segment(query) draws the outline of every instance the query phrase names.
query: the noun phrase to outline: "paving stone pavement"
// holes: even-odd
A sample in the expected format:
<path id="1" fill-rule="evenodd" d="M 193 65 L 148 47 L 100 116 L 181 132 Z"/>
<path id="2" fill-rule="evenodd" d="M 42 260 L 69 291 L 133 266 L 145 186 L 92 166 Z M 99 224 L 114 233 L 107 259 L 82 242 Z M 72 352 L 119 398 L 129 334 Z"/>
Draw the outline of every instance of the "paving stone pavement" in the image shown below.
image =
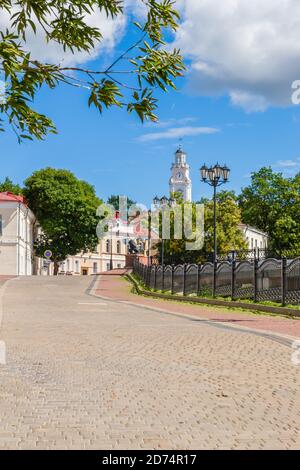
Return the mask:
<path id="1" fill-rule="evenodd" d="M 253 334 L 218 328 L 204 323 L 110 300 L 103 300 L 89 295 L 87 291 L 91 278 L 84 277 L 25 277 L 12 280 L 6 288 L 3 303 L 4 314 L 0 338 L 5 341 L 7 348 L 7 364 L 0 366 L 0 449 L 271 449 L 295 449 L 300 447 L 300 433 L 299 368 L 291 364 L 291 349 L 277 342 Z"/>
<path id="2" fill-rule="evenodd" d="M 245 311 L 241 311 L 234 309 L 225 309 L 221 307 L 212 307 L 198 304 L 193 304 L 185 302 L 172 301 L 143 296 L 132 293 L 132 284 L 123 277 L 119 275 L 103 276 L 102 274 L 95 283 L 95 293 L 100 296 L 117 300 L 126 301 L 130 303 L 147 307 L 156 308 L 177 314 L 184 315 L 191 315 L 201 320 L 207 320 L 224 324 L 233 325 L 247 329 L 252 329 L 272 334 L 279 334 L 294 339 L 300 339 L 300 318 L 291 318 L 278 315 L 257 314 Z"/>

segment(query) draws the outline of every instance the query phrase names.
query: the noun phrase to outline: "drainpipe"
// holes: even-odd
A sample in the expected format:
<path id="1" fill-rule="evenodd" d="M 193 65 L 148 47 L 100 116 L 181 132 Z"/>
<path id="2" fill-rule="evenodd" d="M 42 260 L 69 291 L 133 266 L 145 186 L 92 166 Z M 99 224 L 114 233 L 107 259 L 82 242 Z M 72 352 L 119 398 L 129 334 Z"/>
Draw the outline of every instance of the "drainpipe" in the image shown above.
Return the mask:
<path id="1" fill-rule="evenodd" d="M 37 223 L 37 219 L 34 217 L 32 225 L 31 230 L 32 243 L 31 244 L 31 251 L 32 269 L 32 274 L 37 276 L 39 268 L 37 265 L 37 262 L 34 249 L 35 235 L 36 227 Z M 34 214 L 32 215 L 34 216 Z"/>
<path id="2" fill-rule="evenodd" d="M 20 201 L 18 204 L 18 208 L 17 225 L 17 262 L 17 274 L 19 277 L 20 273 L 20 245 L 19 247 L 20 243 Z"/>
<path id="3" fill-rule="evenodd" d="M 29 208 L 27 207 L 25 219 L 25 255 L 26 259 L 25 264 L 25 275 L 27 275 L 28 269 L 28 226 L 27 228 L 28 222 L 28 218 Z"/>

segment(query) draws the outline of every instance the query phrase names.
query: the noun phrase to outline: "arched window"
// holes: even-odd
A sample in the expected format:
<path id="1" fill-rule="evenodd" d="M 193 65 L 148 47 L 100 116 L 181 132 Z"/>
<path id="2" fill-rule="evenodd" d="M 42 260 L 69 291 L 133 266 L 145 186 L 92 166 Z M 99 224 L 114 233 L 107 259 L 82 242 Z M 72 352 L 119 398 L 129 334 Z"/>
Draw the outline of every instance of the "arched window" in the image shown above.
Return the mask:
<path id="1" fill-rule="evenodd" d="M 117 253 L 120 254 L 121 252 L 121 242 L 119 241 L 117 241 Z"/>

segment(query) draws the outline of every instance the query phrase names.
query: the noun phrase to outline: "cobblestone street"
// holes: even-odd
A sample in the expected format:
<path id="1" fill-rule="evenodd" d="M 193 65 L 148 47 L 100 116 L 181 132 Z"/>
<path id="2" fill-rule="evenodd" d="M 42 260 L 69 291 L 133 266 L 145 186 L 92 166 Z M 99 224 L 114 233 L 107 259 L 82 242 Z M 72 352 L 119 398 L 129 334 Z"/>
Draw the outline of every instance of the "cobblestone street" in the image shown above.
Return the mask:
<path id="1" fill-rule="evenodd" d="M 7 364 L 0 366 L 0 449 L 271 449 L 294 449 L 300 447 L 300 391 L 299 368 L 291 363 L 292 350 L 287 344 L 251 333 L 190 318 L 171 315 L 138 305 L 93 296 L 89 289 L 92 277 L 65 277 L 26 277 L 10 280 L 5 289 L 3 301 L 3 315 L 0 338 L 6 344 Z"/>

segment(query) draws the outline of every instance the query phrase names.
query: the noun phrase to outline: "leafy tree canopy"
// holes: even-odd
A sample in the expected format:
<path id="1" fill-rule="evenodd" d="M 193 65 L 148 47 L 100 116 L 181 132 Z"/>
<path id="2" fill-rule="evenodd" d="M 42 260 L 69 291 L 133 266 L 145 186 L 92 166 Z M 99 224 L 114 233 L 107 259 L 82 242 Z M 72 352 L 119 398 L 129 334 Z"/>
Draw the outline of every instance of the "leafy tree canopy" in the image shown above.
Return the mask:
<path id="1" fill-rule="evenodd" d="M 96 196 L 94 187 L 84 181 L 78 180 L 70 171 L 47 168 L 34 172 L 25 182 L 24 193 L 41 226 L 43 233 L 37 238 L 35 246 L 37 256 L 43 257 L 45 250 L 48 249 L 52 251 L 52 260 L 55 266 L 55 273 L 57 273 L 58 263 L 65 260 L 67 256 L 89 251 L 97 245 L 98 241 L 96 230 L 99 219 L 96 215 L 96 210 L 102 201 Z"/>
<path id="2" fill-rule="evenodd" d="M 183 204 L 184 200 L 183 199 L 183 193 L 179 191 L 174 191 L 176 192 L 171 192 L 170 197 L 174 199 L 176 202 L 176 204 Z"/>
<path id="3" fill-rule="evenodd" d="M 252 174 L 251 184 L 243 189 L 239 198 L 239 204 L 241 209 L 244 222 L 253 225 L 269 234 L 270 238 L 270 248 L 277 252 L 284 253 L 286 251 L 296 252 L 300 253 L 300 174 L 290 178 L 286 178 L 280 173 L 275 172 L 270 168 L 265 167 Z"/>
<path id="4" fill-rule="evenodd" d="M 117 195 L 112 195 L 108 198 L 107 203 L 112 205 L 116 210 L 119 210 L 119 196 Z M 127 209 L 128 209 L 136 204 L 136 202 L 129 198 L 127 198 Z"/>
<path id="5" fill-rule="evenodd" d="M 174 0 L 136 0 L 146 7 L 147 15 L 143 24 L 133 22 L 140 38 L 103 70 L 97 70 L 54 63 L 44 63 L 34 57 L 27 41 L 29 33 L 36 33 L 38 29 L 43 33 L 45 42 L 55 42 L 61 45 L 66 52 L 91 51 L 103 39 L 100 29 L 88 25 L 87 18 L 89 14 L 99 11 L 112 18 L 124 14 L 124 2 L 119 0 L 0 0 L 0 14 L 9 13 L 10 19 L 7 29 L 0 32 L 0 65 L 2 76 L 6 83 L 5 99 L 0 97 L 0 113 L 2 117 L 0 124 L 0 130 L 4 130 L 10 124 L 20 140 L 36 138 L 43 139 L 49 133 L 56 133 L 56 128 L 51 119 L 35 110 L 31 105 L 41 87 L 55 88 L 59 84 L 72 85 L 89 93 L 88 104 L 97 108 L 100 113 L 106 108 L 117 107 L 126 109 L 130 113 L 135 112 L 143 122 L 146 118 L 156 122 L 157 99 L 152 92 L 158 88 L 166 92 L 169 87 L 175 88 L 174 78 L 182 75 L 184 68 L 180 51 L 166 48 L 164 39 L 168 31 L 177 29 L 180 14 L 174 9 Z"/>
<path id="6" fill-rule="evenodd" d="M 247 249 L 247 244 L 239 227 L 241 220 L 241 212 L 235 199 L 230 192 L 222 191 L 217 196 L 217 239 L 218 253 L 226 253 L 232 250 L 242 250 Z M 205 215 L 204 226 L 205 235 L 204 240 L 204 245 L 202 249 L 197 251 L 186 251 L 186 239 L 165 241 L 165 257 L 166 263 L 197 263 L 205 261 L 208 255 L 213 252 L 214 236 L 213 200 L 206 200 L 204 210 Z M 196 207 L 193 203 L 193 229 L 195 232 L 196 226 Z M 171 235 L 174 227 L 173 219 L 171 217 Z M 158 244 L 159 252 L 159 256 L 161 256 L 161 244 Z"/>
<path id="7" fill-rule="evenodd" d="M 10 178 L 6 177 L 3 182 L 0 182 L 0 192 L 10 192 L 16 195 L 21 195 L 23 191 L 22 188 L 18 184 L 14 184 Z"/>

